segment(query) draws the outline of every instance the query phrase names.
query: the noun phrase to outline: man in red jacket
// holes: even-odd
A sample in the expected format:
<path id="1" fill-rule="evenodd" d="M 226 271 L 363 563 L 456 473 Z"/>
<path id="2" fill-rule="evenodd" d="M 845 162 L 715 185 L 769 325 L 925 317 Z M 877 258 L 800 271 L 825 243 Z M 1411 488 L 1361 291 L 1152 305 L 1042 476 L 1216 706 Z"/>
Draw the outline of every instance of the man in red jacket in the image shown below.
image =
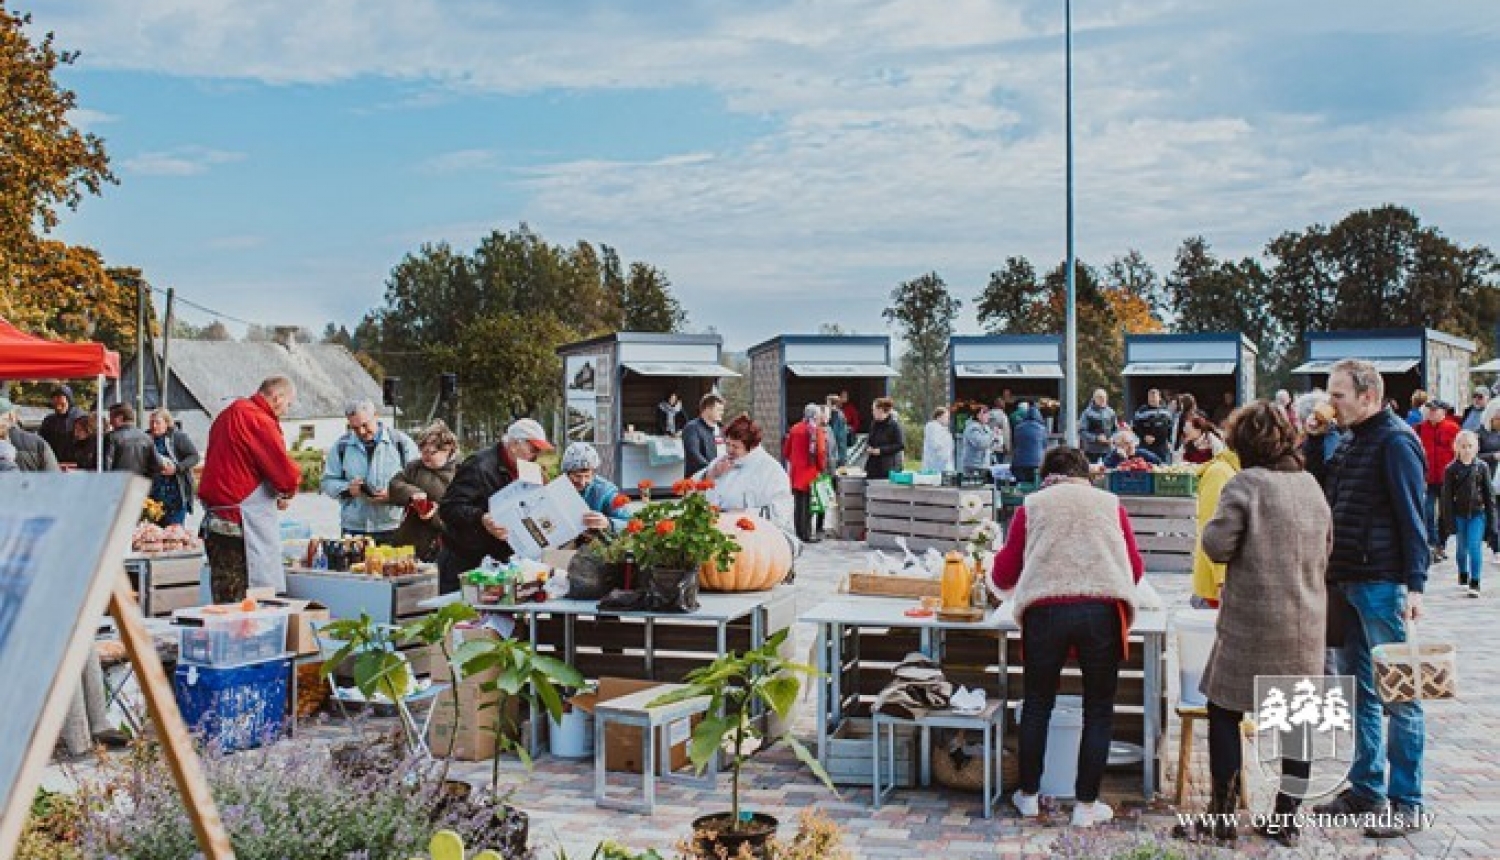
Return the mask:
<path id="1" fill-rule="evenodd" d="M 1438 505 L 1445 473 L 1448 466 L 1454 459 L 1454 441 L 1461 428 L 1457 421 L 1452 418 L 1452 406 L 1440 400 L 1428 402 L 1424 420 L 1417 427 L 1417 432 L 1422 442 L 1426 461 L 1426 524 L 1434 561 L 1442 561 L 1447 557 L 1440 542 L 1437 518 Z"/>
<path id="2" fill-rule="evenodd" d="M 788 467 L 794 502 L 794 523 L 798 539 L 805 543 L 818 543 L 818 537 L 812 533 L 811 492 L 813 483 L 827 466 L 827 436 L 819 430 L 818 423 L 823 407 L 816 404 L 807 404 L 804 410 L 804 418 L 787 435 L 783 450 L 783 458 Z"/>
<path id="3" fill-rule="evenodd" d="M 255 395 L 234 401 L 216 417 L 210 430 L 199 494 L 207 513 L 204 521 L 205 545 L 210 565 L 212 598 L 216 604 L 243 601 L 249 586 L 274 588 L 278 593 L 285 592 L 278 511 L 284 510 L 300 485 L 301 471 L 288 454 L 279 421 L 286 415 L 296 395 L 293 383 L 283 376 L 266 378 Z"/>

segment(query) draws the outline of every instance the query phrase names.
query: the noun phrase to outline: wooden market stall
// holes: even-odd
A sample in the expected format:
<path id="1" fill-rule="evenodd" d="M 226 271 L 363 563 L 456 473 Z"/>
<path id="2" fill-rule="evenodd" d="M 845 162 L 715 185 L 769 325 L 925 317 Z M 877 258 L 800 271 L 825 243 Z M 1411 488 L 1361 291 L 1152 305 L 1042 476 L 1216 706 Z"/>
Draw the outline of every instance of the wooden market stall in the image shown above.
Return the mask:
<path id="1" fill-rule="evenodd" d="M 1233 406 L 1241 405 L 1255 397 L 1257 348 L 1244 334 L 1236 332 L 1219 333 L 1129 334 L 1125 336 L 1126 364 L 1123 370 L 1125 415 L 1129 415 L 1146 402 L 1148 390 L 1159 389 L 1168 397 L 1186 393 L 1194 396 L 1200 409 L 1211 415 L 1219 411 L 1226 394 L 1233 396 Z"/>
<path id="2" fill-rule="evenodd" d="M 1007 407 L 1013 407 L 1017 401 L 1035 402 L 1043 398 L 1062 401 L 1063 369 L 1063 340 L 1061 335 L 1008 335 L 952 336 L 949 341 L 948 358 L 949 371 L 948 390 L 949 402 L 964 400 L 993 405 L 1001 396 L 1009 396 Z"/>
<path id="3" fill-rule="evenodd" d="M 890 380 L 899 374 L 891 365 L 890 337 L 886 336 L 782 335 L 749 348 L 752 382 L 752 416 L 777 442 L 777 452 L 782 434 L 801 418 L 803 407 L 809 403 L 824 403 L 828 395 L 847 391 L 860 416 L 859 433 L 867 432 L 871 422 L 871 406 L 875 399 L 890 394 Z"/>
<path id="4" fill-rule="evenodd" d="M 590 441 L 599 451 L 602 461 L 600 473 L 629 493 L 644 479 L 665 487 L 685 476 L 681 456 L 674 458 L 658 430 L 658 405 L 675 392 L 681 403 L 681 424 L 696 418 L 701 397 L 716 389 L 720 379 L 739 376 L 721 364 L 722 337 L 715 335 L 620 332 L 559 347 L 556 353 L 563 358 L 566 427 L 560 438 L 563 446 L 572 441 Z"/>
<path id="5" fill-rule="evenodd" d="M 1385 380 L 1385 396 L 1398 402 L 1404 410 L 1409 404 L 1411 395 L 1418 388 L 1458 406 L 1467 401 L 1470 388 L 1469 371 L 1478 346 L 1475 342 L 1435 330 L 1422 328 L 1310 332 L 1305 335 L 1305 362 L 1291 371 L 1305 381 L 1305 387 L 1326 388 L 1329 372 L 1338 361 L 1349 358 L 1365 359 L 1373 363 Z"/>

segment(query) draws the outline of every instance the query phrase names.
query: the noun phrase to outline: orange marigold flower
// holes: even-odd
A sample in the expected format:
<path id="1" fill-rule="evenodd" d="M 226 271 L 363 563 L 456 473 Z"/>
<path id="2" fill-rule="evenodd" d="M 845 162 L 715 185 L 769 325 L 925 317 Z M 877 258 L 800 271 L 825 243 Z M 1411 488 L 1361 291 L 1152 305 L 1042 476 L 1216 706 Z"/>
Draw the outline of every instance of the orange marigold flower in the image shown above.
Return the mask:
<path id="1" fill-rule="evenodd" d="M 684 479 L 673 482 L 671 490 L 674 495 L 684 495 L 692 491 L 694 485 L 691 480 Z"/>
<path id="2" fill-rule="evenodd" d="M 671 520 L 664 520 L 657 523 L 655 527 L 656 533 L 661 536 L 669 535 L 675 531 L 676 527 L 675 521 Z"/>
<path id="3" fill-rule="evenodd" d="M 631 519 L 626 526 L 626 531 L 631 534 L 638 534 L 642 532 L 645 527 L 643 522 L 638 519 Z"/>
<path id="4" fill-rule="evenodd" d="M 610 506 L 614 509 L 622 508 L 630 503 L 630 499 L 625 494 L 617 494 L 613 499 Z"/>
<path id="5" fill-rule="evenodd" d="M 701 491 L 706 491 L 714 489 L 715 485 L 712 479 L 706 479 L 697 483 L 697 489 Z"/>
<path id="6" fill-rule="evenodd" d="M 641 480 L 637 486 L 641 491 L 647 491 L 653 488 L 654 486 L 653 482 L 649 480 Z"/>
<path id="7" fill-rule="evenodd" d="M 739 529 L 746 531 L 752 531 L 756 530 L 756 525 L 754 521 L 747 517 L 741 517 L 736 524 Z"/>

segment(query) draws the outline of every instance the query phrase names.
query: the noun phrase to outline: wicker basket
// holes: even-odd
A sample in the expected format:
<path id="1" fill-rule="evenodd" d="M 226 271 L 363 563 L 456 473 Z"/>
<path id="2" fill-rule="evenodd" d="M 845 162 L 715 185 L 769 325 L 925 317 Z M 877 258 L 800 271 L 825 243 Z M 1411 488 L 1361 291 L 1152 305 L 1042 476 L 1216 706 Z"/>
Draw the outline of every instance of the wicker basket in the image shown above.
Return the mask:
<path id="1" fill-rule="evenodd" d="M 1373 672 L 1378 692 L 1382 700 L 1389 703 L 1404 702 L 1426 699 L 1450 699 L 1456 697 L 1457 678 L 1456 663 L 1456 646 L 1442 643 L 1419 643 L 1413 638 L 1410 642 L 1382 644 L 1372 649 Z"/>
<path id="2" fill-rule="evenodd" d="M 949 730 L 934 733 L 931 761 L 933 779 L 938 784 L 954 790 L 977 793 L 982 791 L 984 776 L 982 760 L 982 744 L 978 735 L 973 732 Z M 1001 756 L 1001 789 L 1007 791 L 1019 786 L 1019 765 L 1015 742 L 1011 739 L 1004 744 Z M 955 746 L 955 734 L 957 747 L 963 754 L 955 755 L 950 752 Z"/>

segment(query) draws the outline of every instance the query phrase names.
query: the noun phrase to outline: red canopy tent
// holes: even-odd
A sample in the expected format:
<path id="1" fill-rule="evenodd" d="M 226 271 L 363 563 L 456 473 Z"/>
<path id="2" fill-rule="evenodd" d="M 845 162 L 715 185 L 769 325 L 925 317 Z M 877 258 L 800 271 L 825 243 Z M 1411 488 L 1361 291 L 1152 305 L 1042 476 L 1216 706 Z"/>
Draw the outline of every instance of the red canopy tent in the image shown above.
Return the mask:
<path id="1" fill-rule="evenodd" d="M 98 377 L 98 400 L 96 419 L 99 423 L 96 436 L 99 453 L 99 469 L 103 467 L 103 399 L 105 378 L 118 379 L 120 375 L 120 358 L 118 353 L 107 349 L 102 344 L 89 342 L 77 343 L 48 340 L 19 330 L 0 317 L 0 380 L 35 380 Z"/>

